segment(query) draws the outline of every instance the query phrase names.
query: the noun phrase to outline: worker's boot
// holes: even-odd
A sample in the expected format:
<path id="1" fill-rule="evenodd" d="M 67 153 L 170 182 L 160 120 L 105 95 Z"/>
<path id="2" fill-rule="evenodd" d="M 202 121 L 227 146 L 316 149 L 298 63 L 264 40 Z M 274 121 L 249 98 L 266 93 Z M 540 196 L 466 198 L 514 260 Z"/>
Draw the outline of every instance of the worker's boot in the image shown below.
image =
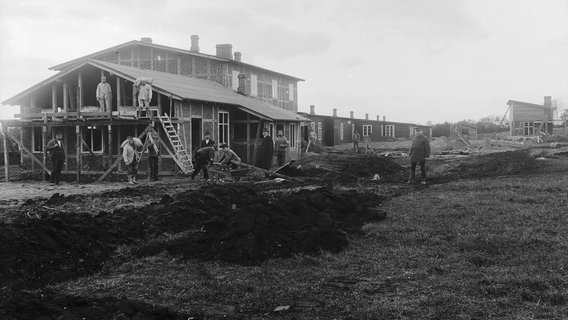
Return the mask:
<path id="1" fill-rule="evenodd" d="M 134 184 L 132 176 L 128 176 L 128 183 L 130 184 Z"/>
<path id="2" fill-rule="evenodd" d="M 138 184 L 137 180 L 136 182 L 136 178 L 135 175 L 132 179 L 133 184 Z"/>

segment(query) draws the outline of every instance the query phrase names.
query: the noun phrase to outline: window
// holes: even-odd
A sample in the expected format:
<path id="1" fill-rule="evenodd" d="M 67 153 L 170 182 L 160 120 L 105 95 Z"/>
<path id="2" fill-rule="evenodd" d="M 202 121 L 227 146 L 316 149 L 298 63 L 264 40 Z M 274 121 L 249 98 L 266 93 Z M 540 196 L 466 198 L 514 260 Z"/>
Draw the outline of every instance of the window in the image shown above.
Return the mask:
<path id="1" fill-rule="evenodd" d="M 533 123 L 531 122 L 524 122 L 523 125 L 523 131 L 524 135 L 533 135 L 534 129 Z"/>
<path id="2" fill-rule="evenodd" d="M 372 126 L 370 125 L 363 125 L 363 136 L 370 136 L 372 132 Z"/>
<path id="3" fill-rule="evenodd" d="M 258 96 L 258 82 L 257 75 L 255 74 L 251 74 L 251 80 L 250 78 L 251 88 L 251 96 Z"/>
<path id="4" fill-rule="evenodd" d="M 291 122 L 289 129 L 289 145 L 291 149 L 295 148 L 296 146 L 296 138 L 297 134 L 296 129 L 296 124 L 292 123 Z"/>
<path id="5" fill-rule="evenodd" d="M 318 128 L 317 132 L 318 136 L 318 140 L 322 141 L 323 130 L 322 126 L 322 122 L 318 122 Z"/>
<path id="6" fill-rule="evenodd" d="M 83 143 L 81 144 L 82 152 L 89 152 L 89 149 L 94 153 L 96 152 L 101 153 L 103 152 L 103 131 L 101 127 L 93 126 L 87 126 L 83 132 L 83 139 L 88 147 L 88 149 Z"/>
<path id="7" fill-rule="evenodd" d="M 291 101 L 294 101 L 294 86 L 293 84 L 289 84 L 289 99 L 287 100 Z"/>
<path id="8" fill-rule="evenodd" d="M 385 132 L 384 136 L 391 137 L 395 137 L 395 129 L 394 125 L 385 125 Z"/>
<path id="9" fill-rule="evenodd" d="M 32 127 L 32 148 L 33 152 L 39 152 L 37 153 L 43 152 L 44 148 L 43 144 L 42 127 Z"/>
<path id="10" fill-rule="evenodd" d="M 340 123 L 340 127 L 339 136 L 340 141 L 343 140 L 344 140 L 344 123 Z"/>
<path id="11" fill-rule="evenodd" d="M 221 111 L 220 110 L 218 115 L 219 121 L 218 127 L 219 131 L 219 144 L 224 143 L 228 145 L 229 145 L 229 112 Z"/>
<path id="12" fill-rule="evenodd" d="M 274 99 L 278 99 L 278 84 L 276 80 L 272 80 L 272 98 Z"/>

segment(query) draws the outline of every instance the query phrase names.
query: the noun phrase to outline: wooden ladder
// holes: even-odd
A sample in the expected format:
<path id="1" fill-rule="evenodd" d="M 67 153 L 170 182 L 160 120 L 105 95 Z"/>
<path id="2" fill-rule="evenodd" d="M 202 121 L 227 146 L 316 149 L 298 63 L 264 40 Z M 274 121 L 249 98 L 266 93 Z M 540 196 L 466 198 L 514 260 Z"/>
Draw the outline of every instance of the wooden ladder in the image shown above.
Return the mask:
<path id="1" fill-rule="evenodd" d="M 173 148 L 174 154 L 175 155 L 174 160 L 183 173 L 187 174 L 191 173 L 194 169 L 190 156 L 187 152 L 185 147 L 180 139 L 179 135 L 167 113 L 163 115 L 158 117 L 167 136 Z"/>

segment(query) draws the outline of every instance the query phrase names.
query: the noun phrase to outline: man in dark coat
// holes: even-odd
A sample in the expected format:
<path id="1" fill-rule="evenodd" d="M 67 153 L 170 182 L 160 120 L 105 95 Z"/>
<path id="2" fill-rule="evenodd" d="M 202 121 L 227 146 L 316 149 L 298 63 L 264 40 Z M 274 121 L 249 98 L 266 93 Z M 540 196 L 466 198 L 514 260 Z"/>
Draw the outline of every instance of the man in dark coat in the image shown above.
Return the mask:
<path id="1" fill-rule="evenodd" d="M 211 139 L 211 135 L 209 132 L 205 132 L 204 137 L 205 138 L 201 141 L 200 148 L 209 147 L 216 147 L 216 145 L 215 141 Z"/>
<path id="2" fill-rule="evenodd" d="M 267 127 L 262 130 L 262 139 L 260 148 L 259 163 L 258 167 L 268 170 L 271 168 L 274 155 L 274 144 L 273 140 L 269 134 Z"/>
<path id="3" fill-rule="evenodd" d="M 209 178 L 207 166 L 213 163 L 215 156 L 215 147 L 211 146 L 201 148 L 196 151 L 195 158 L 195 163 L 196 163 L 194 172 L 192 173 L 191 177 L 192 181 L 202 169 L 203 171 L 203 176 L 205 180 L 208 180 Z"/>
<path id="4" fill-rule="evenodd" d="M 52 184 L 59 185 L 62 168 L 65 161 L 65 155 L 64 146 L 62 141 L 62 137 L 63 137 L 62 133 L 57 133 L 56 138 L 52 140 L 46 145 L 46 149 L 52 162 L 52 172 L 50 177 L 50 181 Z"/>
<path id="5" fill-rule="evenodd" d="M 155 131 L 150 133 L 152 139 L 148 146 L 148 162 L 150 177 L 149 176 L 150 181 L 155 181 L 159 180 L 158 174 L 159 170 L 159 158 L 160 154 L 158 144 L 158 135 Z"/>
<path id="6" fill-rule="evenodd" d="M 414 138 L 409 155 L 411 164 L 410 171 L 409 179 L 407 183 L 412 183 L 414 182 L 416 166 L 418 164 L 420 165 L 421 173 L 421 184 L 426 184 L 426 160 L 430 155 L 431 150 L 428 138 L 422 134 L 422 129 L 416 129 Z"/>

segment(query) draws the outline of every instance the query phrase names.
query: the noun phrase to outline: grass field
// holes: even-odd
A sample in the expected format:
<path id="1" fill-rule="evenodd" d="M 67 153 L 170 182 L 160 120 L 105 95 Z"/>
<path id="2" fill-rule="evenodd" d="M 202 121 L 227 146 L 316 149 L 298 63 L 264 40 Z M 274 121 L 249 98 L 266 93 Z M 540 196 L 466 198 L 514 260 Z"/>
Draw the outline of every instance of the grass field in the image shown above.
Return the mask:
<path id="1" fill-rule="evenodd" d="M 53 286 L 55 290 L 72 295 L 96 297 L 124 297 L 165 307 L 190 315 L 190 319 L 568 319 L 568 174 L 537 175 L 465 180 L 435 185 L 401 194 L 382 204 L 388 213 L 387 220 L 366 225 L 362 234 L 351 237 L 348 249 L 336 254 L 324 252 L 318 255 L 297 255 L 291 258 L 270 260 L 258 266 L 248 266 L 183 259 L 163 253 L 153 257 L 135 258 L 127 246 L 120 247 L 113 259 L 97 274 Z"/>

